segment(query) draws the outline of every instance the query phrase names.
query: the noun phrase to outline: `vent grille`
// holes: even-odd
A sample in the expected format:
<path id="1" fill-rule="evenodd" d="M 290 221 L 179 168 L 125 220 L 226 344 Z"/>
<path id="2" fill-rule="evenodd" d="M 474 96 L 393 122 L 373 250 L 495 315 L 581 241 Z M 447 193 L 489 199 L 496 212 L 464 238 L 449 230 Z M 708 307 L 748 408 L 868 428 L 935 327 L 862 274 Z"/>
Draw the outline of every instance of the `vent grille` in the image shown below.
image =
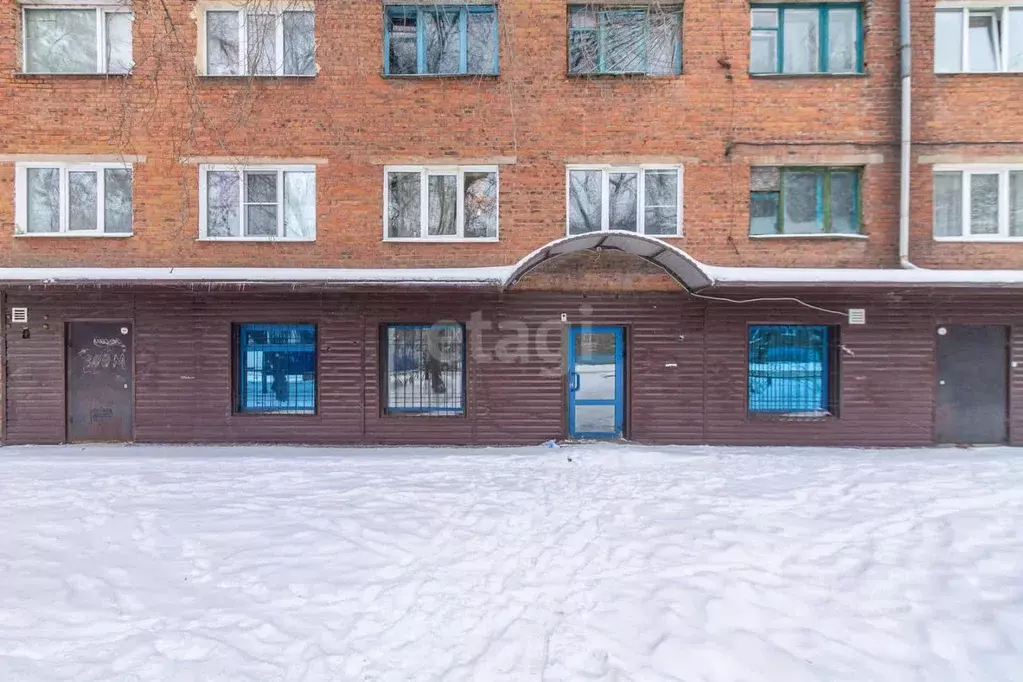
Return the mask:
<path id="1" fill-rule="evenodd" d="M 25 307 L 15 307 L 11 309 L 11 319 L 12 323 L 28 323 L 28 309 Z"/>
<path id="2" fill-rule="evenodd" d="M 866 324 L 866 313 L 865 309 L 848 309 L 848 321 L 850 325 L 862 325 Z"/>

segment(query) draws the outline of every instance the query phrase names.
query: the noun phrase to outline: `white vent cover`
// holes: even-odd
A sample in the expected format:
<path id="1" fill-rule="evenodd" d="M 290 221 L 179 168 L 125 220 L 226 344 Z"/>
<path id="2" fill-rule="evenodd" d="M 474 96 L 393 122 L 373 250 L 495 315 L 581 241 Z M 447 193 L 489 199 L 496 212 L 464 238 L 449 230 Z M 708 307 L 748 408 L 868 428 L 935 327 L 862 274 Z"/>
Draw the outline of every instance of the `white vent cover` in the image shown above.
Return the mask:
<path id="1" fill-rule="evenodd" d="M 28 323 L 28 311 L 27 307 L 13 307 L 11 310 L 11 319 L 12 323 Z"/>
<path id="2" fill-rule="evenodd" d="M 862 325 L 866 324 L 866 313 L 865 309 L 848 309 L 848 321 L 850 325 Z"/>

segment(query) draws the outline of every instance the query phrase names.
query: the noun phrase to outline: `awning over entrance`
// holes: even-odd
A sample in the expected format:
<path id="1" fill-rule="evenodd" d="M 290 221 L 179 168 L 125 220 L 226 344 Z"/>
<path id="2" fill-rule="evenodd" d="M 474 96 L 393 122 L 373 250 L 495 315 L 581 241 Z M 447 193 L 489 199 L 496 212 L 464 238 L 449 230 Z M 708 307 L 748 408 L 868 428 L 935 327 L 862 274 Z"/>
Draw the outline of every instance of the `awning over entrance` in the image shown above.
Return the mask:
<path id="1" fill-rule="evenodd" d="M 530 272 L 544 263 L 560 256 L 583 251 L 616 251 L 634 255 L 661 268 L 681 285 L 690 290 L 699 290 L 710 286 L 715 282 L 705 271 L 704 266 L 683 251 L 659 239 L 622 231 L 609 231 L 575 235 L 554 241 L 538 249 L 518 262 L 506 280 L 505 286 L 512 286 Z"/>

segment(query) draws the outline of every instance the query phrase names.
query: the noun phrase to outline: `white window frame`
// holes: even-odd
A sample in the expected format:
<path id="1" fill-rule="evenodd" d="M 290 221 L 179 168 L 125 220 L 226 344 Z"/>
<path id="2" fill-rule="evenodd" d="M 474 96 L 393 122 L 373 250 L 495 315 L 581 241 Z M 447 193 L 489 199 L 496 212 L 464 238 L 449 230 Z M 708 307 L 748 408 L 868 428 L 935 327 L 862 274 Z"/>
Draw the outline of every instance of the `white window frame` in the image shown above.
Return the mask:
<path id="1" fill-rule="evenodd" d="M 677 171 L 677 220 L 675 233 L 648 235 L 655 238 L 676 238 L 684 236 L 683 227 L 683 208 L 684 166 L 676 164 L 643 164 L 635 165 L 591 164 L 572 164 L 566 166 L 565 183 L 565 199 L 566 203 L 565 232 L 566 236 L 573 236 L 570 231 L 571 207 L 571 173 L 581 171 L 602 171 L 601 184 L 601 232 L 609 231 L 610 219 L 610 192 L 609 175 L 613 173 L 636 173 L 638 177 L 637 198 L 637 235 L 645 235 L 645 210 L 646 206 L 645 181 L 646 171 Z"/>
<path id="2" fill-rule="evenodd" d="M 499 165 L 445 166 L 418 166 L 397 165 L 384 167 L 383 242 L 445 242 L 492 243 L 500 241 L 500 178 Z M 492 173 L 496 175 L 496 188 L 497 200 L 495 209 L 496 213 L 495 237 L 464 237 L 465 224 L 464 205 L 465 173 Z M 389 177 L 390 173 L 420 173 L 420 237 L 389 237 Z M 429 235 L 429 176 L 457 176 L 456 235 Z"/>
<path id="3" fill-rule="evenodd" d="M 933 214 L 932 210 L 932 236 L 935 241 L 956 242 L 1005 242 L 1016 243 L 1023 242 L 1023 236 L 1010 236 L 1010 172 L 1023 172 L 1023 164 L 970 164 L 968 165 L 934 165 L 931 173 L 950 172 L 962 173 L 962 225 L 964 234 L 960 236 L 939 236 L 934 233 Z M 982 175 L 998 174 L 999 178 L 998 191 L 998 234 L 972 234 L 971 207 L 971 183 L 970 176 L 975 174 Z"/>
<path id="4" fill-rule="evenodd" d="M 91 75 L 87 73 L 67 72 L 27 72 L 27 53 L 28 45 L 26 11 L 35 10 L 94 10 L 97 14 L 96 40 L 97 44 L 97 70 L 89 73 L 112 75 L 123 75 L 130 74 L 134 67 L 134 46 L 133 44 L 132 65 L 126 73 L 119 72 L 111 74 L 108 69 L 106 43 L 106 14 L 128 14 L 134 23 L 134 14 L 129 6 L 120 0 L 113 2 L 106 0 L 96 0 L 90 3 L 81 5 L 69 4 L 65 2 L 45 2 L 45 0 L 37 0 L 33 2 L 23 2 L 21 10 L 21 55 L 23 72 L 33 75 Z"/>
<path id="5" fill-rule="evenodd" d="M 237 78 L 241 77 L 264 78 L 278 77 L 293 78 L 313 78 L 317 73 L 305 74 L 284 74 L 284 39 L 283 16 L 286 12 L 315 12 L 315 5 L 310 2 L 287 1 L 283 2 L 267 2 L 263 3 L 257 4 L 251 13 L 243 3 L 228 3 L 208 6 L 203 9 L 198 46 L 202 53 L 202 75 L 211 78 Z M 207 16 L 209 12 L 234 12 L 239 14 L 239 73 L 229 74 L 209 74 L 207 34 Z M 248 53 L 248 17 L 250 13 L 275 17 L 275 50 L 276 60 L 273 73 L 259 74 L 249 72 Z"/>
<path id="6" fill-rule="evenodd" d="M 964 5 L 960 3 L 946 4 L 939 2 L 935 9 L 935 13 L 946 12 L 958 12 L 962 15 L 961 28 L 961 40 L 960 71 L 937 71 L 935 62 L 935 72 L 939 74 L 960 73 L 982 74 L 989 73 L 1023 73 L 1023 70 L 1009 70 L 1009 64 L 1010 46 L 1014 40 L 1023 40 L 1023 36 L 1015 36 L 1011 34 L 1010 25 L 1008 15 L 1011 10 L 1023 11 L 1023 3 L 1001 3 Z M 985 71 L 973 70 L 969 68 L 970 47 L 969 43 L 970 37 L 969 23 L 971 14 L 982 15 L 994 15 L 999 21 L 998 69 L 994 71 Z"/>
<path id="7" fill-rule="evenodd" d="M 318 185 L 315 165 L 265 164 L 247 165 L 202 164 L 199 167 L 199 241 L 272 242 L 316 242 Z M 276 236 L 246 236 L 246 193 L 245 174 L 251 172 L 277 172 L 277 215 L 278 231 Z M 210 172 L 232 172 L 240 174 L 238 203 L 239 209 L 239 236 L 211 236 L 207 235 L 208 223 L 208 179 L 206 175 Z M 313 222 L 310 236 L 292 237 L 284 236 L 285 197 L 284 172 L 309 172 L 314 174 L 314 201 Z"/>
<path id="8" fill-rule="evenodd" d="M 103 162 L 75 163 L 52 161 L 18 162 L 15 169 L 15 196 L 16 210 L 15 235 L 19 237 L 41 238 L 48 237 L 99 237 L 126 238 L 134 235 L 134 204 L 132 214 L 132 232 L 106 233 L 105 228 L 105 170 L 126 170 L 132 175 L 132 193 L 134 199 L 134 173 L 132 164 Z M 27 171 L 31 168 L 57 169 L 59 173 L 59 208 L 60 216 L 58 232 L 28 232 L 28 202 Z M 69 230 L 70 214 L 69 187 L 69 176 L 70 172 L 95 172 L 97 176 L 97 230 Z"/>

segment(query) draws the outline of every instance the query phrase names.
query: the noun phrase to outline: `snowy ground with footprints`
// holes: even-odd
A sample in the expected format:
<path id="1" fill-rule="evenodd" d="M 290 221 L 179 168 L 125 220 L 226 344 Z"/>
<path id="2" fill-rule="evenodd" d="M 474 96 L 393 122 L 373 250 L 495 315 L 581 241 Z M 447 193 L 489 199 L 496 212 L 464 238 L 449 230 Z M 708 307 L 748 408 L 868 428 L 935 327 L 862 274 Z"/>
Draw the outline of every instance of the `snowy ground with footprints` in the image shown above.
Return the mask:
<path id="1" fill-rule="evenodd" d="M 97 680 L 565 681 L 730 680 L 1019 680 L 1023 666 L 1023 451 L 1005 448 L 885 450 L 578 445 L 558 448 L 472 449 L 329 449 L 274 447 L 0 447 L 0 680 Z"/>

